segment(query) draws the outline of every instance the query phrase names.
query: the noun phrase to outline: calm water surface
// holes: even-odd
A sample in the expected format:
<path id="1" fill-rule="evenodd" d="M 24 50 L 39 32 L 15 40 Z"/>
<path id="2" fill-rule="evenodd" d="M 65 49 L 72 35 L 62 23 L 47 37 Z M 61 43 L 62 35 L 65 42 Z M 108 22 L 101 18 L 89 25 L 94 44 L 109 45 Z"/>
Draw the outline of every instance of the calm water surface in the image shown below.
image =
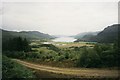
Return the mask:
<path id="1" fill-rule="evenodd" d="M 72 37 L 58 37 L 60 38 L 56 38 L 51 41 L 58 42 L 74 42 L 76 39 Z"/>

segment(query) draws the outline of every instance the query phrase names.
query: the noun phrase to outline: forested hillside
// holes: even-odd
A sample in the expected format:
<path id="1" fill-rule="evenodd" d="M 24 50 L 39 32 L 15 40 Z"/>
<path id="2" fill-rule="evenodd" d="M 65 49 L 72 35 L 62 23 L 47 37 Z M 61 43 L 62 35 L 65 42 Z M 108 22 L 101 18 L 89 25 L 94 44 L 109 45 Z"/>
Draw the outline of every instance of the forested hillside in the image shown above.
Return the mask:
<path id="1" fill-rule="evenodd" d="M 110 43 L 115 41 L 119 38 L 117 37 L 120 37 L 118 34 L 120 31 L 120 29 L 118 29 L 120 26 L 120 24 L 115 24 L 107 27 L 102 31 L 95 36 L 91 35 L 87 35 L 83 36 L 84 37 L 79 39 L 75 42 L 84 41 L 88 41 L 97 42 Z"/>
<path id="2" fill-rule="evenodd" d="M 100 31 L 95 31 L 97 32 L 86 32 L 80 33 L 74 36 L 76 39 L 81 39 L 85 37 L 85 36 L 89 36 L 89 35 L 93 36 L 97 35 Z"/>
<path id="3" fill-rule="evenodd" d="M 117 24 L 109 26 L 106 28 L 95 37 L 96 39 L 96 41 L 101 42 L 113 42 L 117 40 L 118 38 L 119 37 L 120 37 L 119 35 L 118 37 L 118 32 L 120 32 L 120 30 L 117 28 L 120 27 L 120 24 Z"/>
<path id="4" fill-rule="evenodd" d="M 46 39 L 49 39 L 54 38 L 54 37 L 47 34 L 42 33 L 37 31 L 20 31 L 22 32 L 10 31 L 2 30 L 2 36 L 3 40 L 6 39 L 17 37 L 20 37 L 18 36 L 32 40 Z"/>

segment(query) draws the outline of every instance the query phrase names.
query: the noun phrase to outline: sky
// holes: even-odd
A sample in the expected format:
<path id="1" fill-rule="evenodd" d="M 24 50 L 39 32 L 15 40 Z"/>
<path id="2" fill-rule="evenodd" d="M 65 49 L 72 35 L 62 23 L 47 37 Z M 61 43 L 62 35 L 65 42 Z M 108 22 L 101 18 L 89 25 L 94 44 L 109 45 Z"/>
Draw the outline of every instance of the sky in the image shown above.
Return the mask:
<path id="1" fill-rule="evenodd" d="M 79 33 L 86 32 L 91 32 L 103 30 L 104 28 L 113 24 L 117 24 L 118 22 L 118 3 L 116 2 L 78 2 L 74 1 L 70 2 L 69 1 L 63 2 L 47 1 L 45 2 L 3 2 L 2 7 L 2 25 L 1 23 L 2 28 L 6 30 L 19 31 L 37 31 L 45 33 L 52 35 L 75 35 Z"/>

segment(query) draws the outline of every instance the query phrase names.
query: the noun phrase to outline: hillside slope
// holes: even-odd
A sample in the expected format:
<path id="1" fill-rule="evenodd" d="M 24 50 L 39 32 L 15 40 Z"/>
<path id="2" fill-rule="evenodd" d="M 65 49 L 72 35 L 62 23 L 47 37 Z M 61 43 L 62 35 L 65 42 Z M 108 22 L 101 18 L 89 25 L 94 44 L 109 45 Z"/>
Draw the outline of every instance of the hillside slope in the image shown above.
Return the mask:
<path id="1" fill-rule="evenodd" d="M 42 33 L 37 31 L 23 31 L 19 32 L 13 31 L 2 30 L 2 37 L 3 39 L 7 39 L 15 37 L 19 37 L 20 36 L 24 38 L 26 38 L 32 40 L 46 39 L 49 39 L 54 38 L 54 37 L 47 34 Z"/>
<path id="2" fill-rule="evenodd" d="M 120 27 L 120 24 L 115 24 L 110 26 L 109 26 L 102 31 L 95 37 L 97 42 L 113 42 L 117 40 L 119 36 L 118 37 L 118 32 L 120 32 L 120 30 L 117 28 Z M 95 40 L 95 39 L 94 38 L 94 40 Z"/>
<path id="3" fill-rule="evenodd" d="M 120 28 L 119 30 L 120 24 L 115 24 L 110 26 L 109 26 L 104 29 L 104 30 L 100 32 L 96 35 L 95 36 L 93 35 L 86 35 L 81 38 L 80 38 L 75 42 L 84 41 L 89 41 L 96 42 L 109 43 L 113 42 L 117 40 L 118 40 L 118 39 L 120 36 L 118 35 L 120 32 Z"/>
<path id="4" fill-rule="evenodd" d="M 74 36 L 76 39 L 81 39 L 85 37 L 83 36 L 89 36 L 89 35 L 93 36 L 97 35 L 100 31 L 95 31 L 97 32 L 86 32 L 80 33 Z"/>

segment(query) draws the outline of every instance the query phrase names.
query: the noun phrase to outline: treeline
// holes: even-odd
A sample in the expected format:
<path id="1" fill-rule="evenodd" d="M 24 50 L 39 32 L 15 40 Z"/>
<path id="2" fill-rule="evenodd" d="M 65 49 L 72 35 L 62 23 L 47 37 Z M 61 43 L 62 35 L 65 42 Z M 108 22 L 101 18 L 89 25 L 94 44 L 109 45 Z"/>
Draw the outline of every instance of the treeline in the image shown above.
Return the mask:
<path id="1" fill-rule="evenodd" d="M 26 52 L 31 50 L 31 47 L 29 46 L 29 42 L 25 37 L 24 39 L 20 37 L 14 37 L 16 38 L 11 38 L 7 40 L 3 40 L 2 45 L 2 50 L 5 51 L 25 51 Z"/>

